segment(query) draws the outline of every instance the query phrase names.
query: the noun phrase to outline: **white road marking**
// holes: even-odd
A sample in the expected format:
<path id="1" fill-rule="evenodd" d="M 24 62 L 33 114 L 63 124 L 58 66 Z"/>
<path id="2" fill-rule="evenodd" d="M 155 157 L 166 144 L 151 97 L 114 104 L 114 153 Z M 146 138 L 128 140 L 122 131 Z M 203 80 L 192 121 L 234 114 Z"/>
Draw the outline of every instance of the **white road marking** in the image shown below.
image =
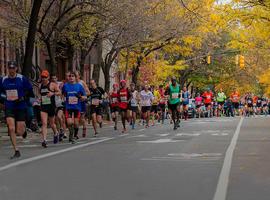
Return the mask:
<path id="1" fill-rule="evenodd" d="M 140 135 L 131 136 L 128 138 L 134 138 L 147 137 L 146 135 L 142 134 Z"/>
<path id="2" fill-rule="evenodd" d="M 140 132 L 146 130 L 144 129 L 139 129 L 141 130 L 137 130 Z"/>
<path id="3" fill-rule="evenodd" d="M 155 144 L 166 143 L 170 143 L 183 142 L 181 140 L 177 140 L 167 139 L 157 139 L 159 140 L 147 141 L 136 141 L 139 143 L 150 143 Z"/>
<path id="4" fill-rule="evenodd" d="M 159 136 L 164 137 L 171 135 L 169 134 L 159 134 Z"/>
<path id="5" fill-rule="evenodd" d="M 241 117 L 234 135 L 231 141 L 230 145 L 227 150 L 225 155 L 225 159 L 224 160 L 223 165 L 219 178 L 215 194 L 213 200 L 226 200 L 228 186 L 230 173 L 232 163 L 233 155 L 237 142 L 240 132 L 241 127 L 244 119 L 245 118 Z"/>
<path id="6" fill-rule="evenodd" d="M 199 133 L 179 133 L 175 135 L 178 136 L 194 136 L 194 137 L 202 135 Z"/>
<path id="7" fill-rule="evenodd" d="M 19 160 L 17 161 L 2 167 L 0 167 L 0 172 L 1 172 L 8 169 L 21 165 L 35 161 L 46 158 L 50 157 L 67 152 L 82 148 L 96 144 L 111 140 L 116 138 L 104 138 L 104 139 L 96 141 L 94 141 L 84 144 L 78 145 L 68 148 L 53 152 L 52 152 L 45 154 L 21 160 Z"/>
<path id="8" fill-rule="evenodd" d="M 213 136 L 228 136 L 230 134 L 226 133 L 222 133 L 218 134 L 210 134 Z"/>

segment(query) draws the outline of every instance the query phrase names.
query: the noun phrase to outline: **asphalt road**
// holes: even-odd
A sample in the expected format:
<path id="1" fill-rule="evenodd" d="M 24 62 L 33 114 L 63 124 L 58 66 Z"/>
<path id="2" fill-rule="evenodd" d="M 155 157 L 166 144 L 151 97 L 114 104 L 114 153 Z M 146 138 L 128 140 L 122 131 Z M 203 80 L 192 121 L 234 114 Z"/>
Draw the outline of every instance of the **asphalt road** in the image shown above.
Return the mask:
<path id="1" fill-rule="evenodd" d="M 269 174 L 270 164 L 270 135 L 269 131 L 270 117 L 242 118 L 237 118 L 201 119 L 191 120 L 182 123 L 180 129 L 173 131 L 171 125 L 157 125 L 148 129 L 139 126 L 135 131 L 130 131 L 124 135 L 114 131 L 108 126 L 104 128 L 101 135 L 97 138 L 89 137 L 85 139 L 80 139 L 78 144 L 72 145 L 65 142 L 59 145 L 50 144 L 49 148 L 43 150 L 40 146 L 38 137 L 30 135 L 32 138 L 20 143 L 22 154 L 22 158 L 16 161 L 11 161 L 7 158 L 12 152 L 9 142 L 2 139 L 0 155 L 0 200 L 109 200 L 180 200 L 269 200 L 270 192 L 270 178 Z"/>

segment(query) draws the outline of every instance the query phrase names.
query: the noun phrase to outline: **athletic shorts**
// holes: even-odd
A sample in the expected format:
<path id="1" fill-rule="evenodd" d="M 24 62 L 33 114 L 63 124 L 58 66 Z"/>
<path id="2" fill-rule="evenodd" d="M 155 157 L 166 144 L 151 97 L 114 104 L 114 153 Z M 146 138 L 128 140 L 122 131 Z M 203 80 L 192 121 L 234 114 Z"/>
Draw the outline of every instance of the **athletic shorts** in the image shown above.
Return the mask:
<path id="1" fill-rule="evenodd" d="M 117 106 L 113 106 L 115 107 L 110 107 L 111 114 L 112 113 L 119 112 L 119 107 Z"/>
<path id="2" fill-rule="evenodd" d="M 81 108 L 80 112 L 82 113 L 86 113 L 86 103 L 84 102 L 81 103 Z"/>
<path id="3" fill-rule="evenodd" d="M 239 109 L 239 103 L 237 102 L 233 102 L 233 106 L 235 109 Z"/>
<path id="4" fill-rule="evenodd" d="M 183 106 L 187 106 L 189 103 L 190 102 L 183 101 L 182 104 Z"/>
<path id="5" fill-rule="evenodd" d="M 90 112 L 91 116 L 93 114 L 99 115 L 102 115 L 102 107 L 100 106 L 95 106 L 91 105 L 90 108 Z"/>
<path id="6" fill-rule="evenodd" d="M 79 119 L 81 114 L 79 110 L 71 109 L 67 109 L 65 112 L 65 116 L 68 120 L 68 118 L 72 118 L 73 115 L 75 117 L 73 118 L 78 118 Z"/>
<path id="7" fill-rule="evenodd" d="M 138 106 L 130 106 L 129 109 L 133 112 L 138 112 Z"/>
<path id="8" fill-rule="evenodd" d="M 152 105 L 151 110 L 152 113 L 157 113 L 158 111 L 158 105 Z"/>
<path id="9" fill-rule="evenodd" d="M 47 106 L 43 105 L 41 107 L 41 112 L 43 112 L 47 113 L 49 117 L 54 117 L 56 113 L 56 108 L 54 106 L 50 105 Z"/>
<path id="10" fill-rule="evenodd" d="M 257 104 L 258 109 L 259 108 L 262 107 L 262 104 Z"/>
<path id="11" fill-rule="evenodd" d="M 253 108 L 253 104 L 251 103 L 252 104 L 248 104 L 249 109 L 250 108 Z"/>
<path id="12" fill-rule="evenodd" d="M 224 104 L 224 102 L 218 102 L 218 106 L 219 105 L 223 106 Z"/>
<path id="13" fill-rule="evenodd" d="M 27 113 L 26 109 L 5 109 L 5 117 L 8 118 L 8 117 L 16 119 L 14 120 L 16 121 L 25 121 L 26 119 L 26 113 Z"/>
<path id="14" fill-rule="evenodd" d="M 62 107 L 57 107 L 56 109 L 56 113 L 55 114 L 57 115 L 59 111 L 63 111 L 63 113 L 65 109 L 63 108 L 65 107 L 60 106 Z"/>
<path id="15" fill-rule="evenodd" d="M 142 113 L 147 113 L 145 112 L 151 111 L 151 106 L 142 106 Z"/>
<path id="16" fill-rule="evenodd" d="M 174 104 L 168 104 L 168 107 L 171 111 L 176 110 L 179 108 L 180 104 L 181 103 L 178 103 Z"/>
<path id="17" fill-rule="evenodd" d="M 201 105 L 196 105 L 197 110 L 199 108 L 201 108 Z"/>
<path id="18" fill-rule="evenodd" d="M 165 112 L 166 105 L 164 104 L 159 104 L 158 106 L 158 110 L 164 112 Z"/>

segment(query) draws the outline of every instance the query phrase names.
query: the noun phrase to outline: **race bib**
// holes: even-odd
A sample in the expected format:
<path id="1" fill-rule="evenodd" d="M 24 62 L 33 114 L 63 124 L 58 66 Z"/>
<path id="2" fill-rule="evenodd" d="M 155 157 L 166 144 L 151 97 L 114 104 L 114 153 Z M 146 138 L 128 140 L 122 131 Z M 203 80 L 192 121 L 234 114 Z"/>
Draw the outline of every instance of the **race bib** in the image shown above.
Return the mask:
<path id="1" fill-rule="evenodd" d="M 137 104 L 136 100 L 132 99 L 131 102 L 131 106 L 133 107 L 137 106 Z"/>
<path id="2" fill-rule="evenodd" d="M 127 102 L 127 97 L 126 96 L 122 96 L 121 98 L 120 96 L 121 102 Z"/>
<path id="3" fill-rule="evenodd" d="M 74 105 L 78 104 L 78 98 L 75 96 L 69 96 L 68 98 L 68 102 L 70 105 Z"/>
<path id="4" fill-rule="evenodd" d="M 92 99 L 92 105 L 97 106 L 100 104 L 100 100 L 98 99 Z"/>
<path id="5" fill-rule="evenodd" d="M 179 98 L 179 93 L 172 93 L 172 99 L 176 99 Z"/>
<path id="6" fill-rule="evenodd" d="M 250 100 L 248 100 L 248 104 L 251 104 L 253 102 Z"/>
<path id="7" fill-rule="evenodd" d="M 41 97 L 42 103 L 43 105 L 47 105 L 51 104 L 51 98 L 47 96 L 43 96 Z"/>
<path id="8" fill-rule="evenodd" d="M 112 98 L 112 103 L 117 103 L 118 102 L 118 98 Z"/>
<path id="9" fill-rule="evenodd" d="M 12 101 L 18 100 L 18 92 L 15 88 L 14 90 L 8 90 L 6 91 L 7 99 L 7 100 Z"/>

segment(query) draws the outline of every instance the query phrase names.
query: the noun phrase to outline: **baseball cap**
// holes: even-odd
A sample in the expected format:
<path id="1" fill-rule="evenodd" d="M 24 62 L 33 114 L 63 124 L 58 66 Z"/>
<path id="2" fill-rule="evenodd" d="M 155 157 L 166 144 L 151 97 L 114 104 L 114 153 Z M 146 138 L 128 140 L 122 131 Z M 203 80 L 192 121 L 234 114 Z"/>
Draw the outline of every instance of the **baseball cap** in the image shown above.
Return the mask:
<path id="1" fill-rule="evenodd" d="M 49 72 L 47 70 L 43 70 L 41 74 L 41 77 L 45 77 L 48 78 L 49 76 Z"/>
<path id="2" fill-rule="evenodd" d="M 17 62 L 15 61 L 9 61 L 8 64 L 8 68 L 16 68 L 17 66 Z"/>

